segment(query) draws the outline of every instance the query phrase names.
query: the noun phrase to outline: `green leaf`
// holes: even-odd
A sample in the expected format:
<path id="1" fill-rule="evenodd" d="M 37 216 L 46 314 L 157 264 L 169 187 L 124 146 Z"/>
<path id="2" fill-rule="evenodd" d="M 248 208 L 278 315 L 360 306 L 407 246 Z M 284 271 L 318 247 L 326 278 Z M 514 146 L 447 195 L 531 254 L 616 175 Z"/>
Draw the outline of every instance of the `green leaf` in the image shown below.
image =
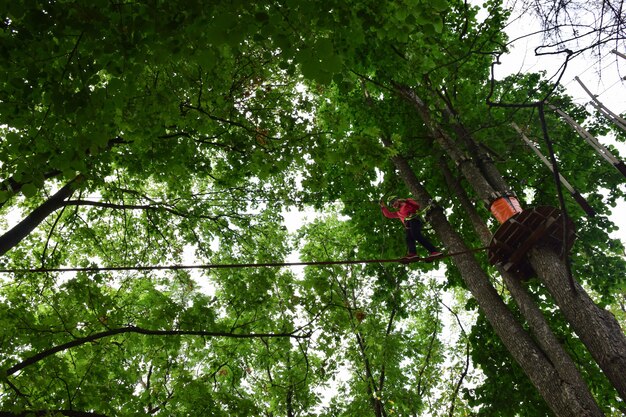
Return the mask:
<path id="1" fill-rule="evenodd" d="M 260 12 L 255 13 L 255 19 L 260 22 L 265 23 L 269 21 L 269 15 L 264 11 Z"/>
<path id="2" fill-rule="evenodd" d="M 27 198 L 30 198 L 35 196 L 36 195 L 38 190 L 36 186 L 31 183 L 27 183 L 22 186 L 21 190 L 22 194 Z"/>
<path id="3" fill-rule="evenodd" d="M 490 163 L 519 195 L 528 194 L 527 207 L 559 204 L 551 178 L 510 129 L 510 121 L 527 124 L 536 138 L 543 134 L 534 109 L 487 107 L 485 96 L 517 104 L 542 99 L 552 85 L 539 74 L 523 74 L 494 82 L 494 92 L 487 81 L 493 56 L 475 52 L 501 50 L 507 13 L 497 1 L 488 1 L 489 17 L 479 22 L 463 2 L 412 0 L 397 2 L 249 2 L 241 0 L 205 2 L 125 2 L 123 6 L 107 7 L 108 2 L 37 2 L 17 0 L 8 3 L 15 13 L 3 21 L 0 76 L 0 149 L 3 213 L 31 219 L 48 197 L 73 180 L 75 206 L 57 207 L 2 257 L 3 269 L 138 266 L 142 271 L 54 272 L 5 274 L 0 290 L 0 352 L 5 370 L 20 362 L 25 368 L 9 377 L 16 388 L 2 391 L 0 408 L 21 413 L 68 409 L 100 415 L 138 415 L 153 410 L 180 417 L 203 411 L 206 415 L 302 415 L 313 409 L 320 415 L 447 415 L 452 404 L 458 415 L 549 415 L 536 390 L 499 341 L 469 290 L 466 268 L 455 268 L 453 256 L 434 263 L 362 263 L 358 260 L 397 259 L 407 251 L 401 222 L 384 217 L 377 202 L 382 195 L 406 195 L 422 186 L 444 206 L 436 218 L 444 238 L 478 248 L 477 235 L 458 204 L 463 199 L 481 200 L 473 179 L 454 176 L 464 192 L 452 192 L 441 171 L 459 166 L 450 149 L 439 146 L 442 131 L 452 137 L 448 145 L 498 154 L 498 159 L 479 154 L 475 162 Z M 580 238 L 571 252 L 572 273 L 593 291 L 592 298 L 623 322 L 626 318 L 618 302 L 625 288 L 623 246 L 606 235 L 616 227 L 608 221 L 606 208 L 625 196 L 619 173 L 603 162 L 552 114 L 546 117 L 561 167 L 601 215 L 588 220 L 572 201 L 566 202 Z M 523 285 L 575 361 L 607 416 L 623 405 L 613 389 L 544 288 L 531 279 Z M 240 266 L 288 262 L 296 253 L 303 261 L 357 261 L 351 264 L 315 265 L 293 272 L 289 267 L 251 268 Z M 605 133 L 610 129 L 557 92 L 552 97 L 582 121 Z M 142 326 L 165 334 L 108 334 L 96 340 L 88 338 L 130 325 Z M 525 322 L 510 293 L 492 289 L 496 299 Z M 465 330 L 448 333 L 443 318 L 460 311 Z M 221 265 L 229 268 L 150 270 L 151 265 Z M 304 338 L 254 336 L 295 330 Z M 319 394 L 332 384 L 338 394 L 322 403 Z M 445 87 L 453 119 L 436 95 Z M 474 273 L 493 272 L 481 255 Z M 479 204 L 475 216 L 489 223 L 491 214 Z M 306 220 L 288 213 L 294 206 L 307 212 Z M 11 199 L 11 186 L 30 198 Z M 424 102 L 423 106 L 405 92 L 409 88 Z M 480 285 L 496 282 L 485 275 Z M 456 382 L 469 369 L 458 390 Z M 394 164 L 404 159 L 401 172 Z"/>
<path id="4" fill-rule="evenodd" d="M 441 12 L 446 11 L 449 7 L 449 3 L 445 0 L 432 0 L 428 2 L 429 6 L 433 8 L 436 12 Z"/>

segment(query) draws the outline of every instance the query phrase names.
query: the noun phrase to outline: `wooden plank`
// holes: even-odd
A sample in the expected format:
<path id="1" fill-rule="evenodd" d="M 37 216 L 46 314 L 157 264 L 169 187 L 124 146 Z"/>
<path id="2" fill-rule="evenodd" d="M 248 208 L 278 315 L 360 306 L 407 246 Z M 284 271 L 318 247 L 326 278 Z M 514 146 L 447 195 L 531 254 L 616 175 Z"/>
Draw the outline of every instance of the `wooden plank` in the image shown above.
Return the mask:
<path id="1" fill-rule="evenodd" d="M 515 248 L 510 246 L 507 241 L 502 240 L 498 240 L 494 237 L 493 241 L 497 242 L 496 243 L 496 251 L 498 248 L 500 252 L 512 252 L 516 249 Z"/>
<path id="2" fill-rule="evenodd" d="M 561 248 L 563 244 L 563 218 L 560 210 L 551 206 L 540 206 L 522 212 L 501 225 L 492 239 L 488 256 L 490 264 L 503 264 L 506 271 L 517 267 L 524 258 L 525 254 L 541 239 L 545 239 Z M 565 225 L 567 232 L 565 245 L 569 251 L 576 237 L 573 231 L 573 224 L 568 218 L 568 223 Z"/>
<path id="3" fill-rule="evenodd" d="M 525 259 L 527 252 L 542 239 L 550 243 L 561 247 L 565 246 L 569 250 L 573 244 L 575 237 L 574 226 L 570 219 L 566 219 L 567 224 L 563 225 L 563 215 L 559 209 L 551 206 L 541 206 L 526 210 L 505 222 L 496 232 L 492 240 L 491 247 L 488 254 L 490 264 L 502 264 L 505 270 L 528 270 Z M 563 231 L 564 226 L 566 230 L 565 237 Z M 567 242 L 563 242 L 564 237 Z"/>
<path id="4" fill-rule="evenodd" d="M 511 256 L 507 265 L 509 265 L 509 269 L 504 270 L 508 270 L 519 262 L 536 242 L 547 233 L 554 224 L 556 220 L 555 218 L 550 218 L 537 228 L 517 249 Z"/>

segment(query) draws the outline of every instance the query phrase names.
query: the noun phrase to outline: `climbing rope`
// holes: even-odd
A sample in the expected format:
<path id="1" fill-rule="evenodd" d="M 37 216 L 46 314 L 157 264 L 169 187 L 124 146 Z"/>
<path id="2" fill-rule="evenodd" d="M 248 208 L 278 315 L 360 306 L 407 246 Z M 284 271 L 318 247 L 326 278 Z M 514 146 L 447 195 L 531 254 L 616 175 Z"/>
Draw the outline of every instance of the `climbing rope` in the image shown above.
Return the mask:
<path id="1" fill-rule="evenodd" d="M 176 265 L 133 266 L 91 267 L 44 268 L 4 269 L 0 269 L 0 273 L 42 273 L 65 272 L 98 272 L 121 271 L 142 271 L 165 270 L 191 270 L 195 269 L 199 270 L 220 269 L 253 268 L 272 267 L 309 266 L 343 265 L 381 263 L 401 263 L 428 262 L 489 249 L 489 247 L 481 247 L 453 253 L 444 254 L 434 257 L 399 258 L 389 259 L 350 260 L 334 261 L 285 262 L 257 263 L 225 264 Z"/>

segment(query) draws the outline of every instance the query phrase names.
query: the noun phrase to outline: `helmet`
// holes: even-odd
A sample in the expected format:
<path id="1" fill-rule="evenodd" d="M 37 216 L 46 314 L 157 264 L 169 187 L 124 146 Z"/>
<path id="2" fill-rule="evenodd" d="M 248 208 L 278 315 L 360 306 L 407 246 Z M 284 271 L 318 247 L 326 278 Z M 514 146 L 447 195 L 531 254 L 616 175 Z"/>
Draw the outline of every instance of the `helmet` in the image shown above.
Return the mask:
<path id="1" fill-rule="evenodd" d="M 399 197 L 398 197 L 394 195 L 394 196 L 389 197 L 388 201 L 388 205 L 391 206 L 393 205 L 395 201 L 399 199 Z"/>

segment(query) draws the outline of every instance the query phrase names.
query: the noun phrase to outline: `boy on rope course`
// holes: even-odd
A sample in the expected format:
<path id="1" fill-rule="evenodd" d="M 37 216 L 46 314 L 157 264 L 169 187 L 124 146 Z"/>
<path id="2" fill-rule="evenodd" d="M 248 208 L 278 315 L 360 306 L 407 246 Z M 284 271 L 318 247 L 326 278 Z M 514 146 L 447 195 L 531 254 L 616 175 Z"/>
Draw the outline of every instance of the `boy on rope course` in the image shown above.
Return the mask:
<path id="1" fill-rule="evenodd" d="M 423 224 L 418 214 L 420 207 L 418 202 L 410 198 L 402 199 L 395 197 L 391 197 L 388 204 L 396 210 L 394 211 L 389 210 L 381 198 L 380 205 L 383 215 L 388 218 L 398 218 L 403 223 L 406 234 L 406 241 L 408 252 L 404 259 L 411 259 L 417 257 L 416 248 L 416 241 L 429 251 L 429 258 L 439 257 L 443 254 L 422 234 Z"/>

